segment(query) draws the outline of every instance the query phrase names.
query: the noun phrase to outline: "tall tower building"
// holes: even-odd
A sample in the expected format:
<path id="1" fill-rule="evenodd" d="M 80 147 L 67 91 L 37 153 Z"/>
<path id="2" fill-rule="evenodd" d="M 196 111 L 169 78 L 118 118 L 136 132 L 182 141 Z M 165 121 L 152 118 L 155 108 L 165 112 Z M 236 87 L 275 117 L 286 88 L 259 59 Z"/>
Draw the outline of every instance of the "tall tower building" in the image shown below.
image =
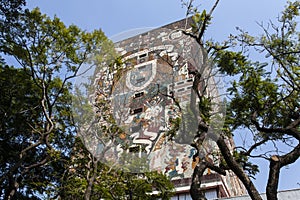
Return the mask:
<path id="1" fill-rule="evenodd" d="M 175 185 L 176 189 L 176 195 L 173 199 L 190 199 L 189 192 L 193 170 L 199 160 L 198 155 L 203 155 L 215 162 L 219 161 L 215 159 L 218 152 L 215 142 L 208 140 L 203 141 L 203 147 L 199 153 L 191 145 L 197 131 L 200 114 L 197 95 L 203 95 L 210 96 L 213 103 L 213 111 L 220 110 L 218 87 L 218 83 L 213 76 L 213 69 L 207 57 L 205 50 L 195 42 L 193 38 L 183 32 L 188 30 L 192 19 L 184 19 L 117 42 L 115 44 L 115 48 L 122 60 L 122 66 L 115 67 L 114 76 L 118 77 L 110 89 L 112 94 L 111 102 L 113 115 L 116 122 L 125 132 L 119 135 L 118 142 L 125 143 L 130 138 L 127 149 L 118 149 L 107 151 L 112 158 L 115 152 L 135 153 L 138 158 L 144 157 L 147 167 L 151 170 L 155 170 L 168 175 Z M 208 199 L 235 196 L 245 194 L 245 189 L 235 175 L 230 172 L 225 176 L 220 175 L 208 169 L 203 177 L 202 185 Z M 196 71 L 201 73 L 200 82 L 196 89 L 194 84 Z M 228 140 L 228 144 L 233 147 L 233 141 Z"/>

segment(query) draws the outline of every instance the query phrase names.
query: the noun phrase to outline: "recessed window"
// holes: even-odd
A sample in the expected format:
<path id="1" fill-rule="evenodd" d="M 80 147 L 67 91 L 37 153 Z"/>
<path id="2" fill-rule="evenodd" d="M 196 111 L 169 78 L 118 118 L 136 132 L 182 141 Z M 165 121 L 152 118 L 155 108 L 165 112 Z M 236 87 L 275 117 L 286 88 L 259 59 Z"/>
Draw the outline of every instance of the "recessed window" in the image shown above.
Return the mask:
<path id="1" fill-rule="evenodd" d="M 144 54 L 139 55 L 139 58 L 144 58 L 148 55 L 146 53 Z"/>
<path id="2" fill-rule="evenodd" d="M 136 98 L 140 97 L 144 95 L 144 92 L 140 92 L 138 93 L 137 93 L 133 96 Z"/>
<path id="3" fill-rule="evenodd" d="M 142 112 L 143 110 L 142 106 L 141 108 L 138 108 L 134 109 L 132 114 L 137 114 Z"/>
<path id="4" fill-rule="evenodd" d="M 147 61 L 148 59 L 148 55 L 149 54 L 145 53 L 138 56 L 138 63 L 142 63 Z"/>
<path id="5" fill-rule="evenodd" d="M 138 146 L 134 146 L 136 147 L 131 147 L 129 148 L 129 152 L 136 153 L 140 152 L 140 147 Z"/>

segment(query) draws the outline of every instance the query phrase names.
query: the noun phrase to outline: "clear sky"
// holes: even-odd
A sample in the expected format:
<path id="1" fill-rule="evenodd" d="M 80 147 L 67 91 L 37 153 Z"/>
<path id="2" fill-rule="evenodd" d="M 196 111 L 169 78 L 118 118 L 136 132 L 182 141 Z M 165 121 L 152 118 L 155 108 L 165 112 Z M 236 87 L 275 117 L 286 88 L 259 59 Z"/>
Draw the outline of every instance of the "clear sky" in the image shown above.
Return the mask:
<path id="1" fill-rule="evenodd" d="M 52 17 L 56 14 L 66 25 L 74 24 L 85 30 L 90 31 L 97 29 L 102 29 L 109 38 L 120 33 L 137 28 L 158 27 L 175 21 L 184 18 L 186 9 L 182 8 L 180 0 L 27 0 L 27 4 L 29 8 L 39 7 L 42 12 Z M 213 21 L 206 34 L 206 38 L 212 38 L 216 41 L 222 42 L 231 33 L 236 33 L 236 27 L 242 28 L 255 35 L 260 35 L 262 31 L 257 24 L 261 22 L 267 23 L 270 19 L 275 21 L 284 7 L 286 1 L 278 0 L 221 0 L 213 16 Z M 300 162 L 298 161 L 295 165 L 291 165 L 286 169 L 282 170 L 279 190 L 296 188 L 300 187 L 296 182 L 300 182 Z M 268 162 L 262 162 L 263 164 L 261 171 L 255 183 L 261 193 L 265 191 L 265 186 L 268 175 Z M 209 10 L 214 1 L 212 0 L 197 0 L 199 10 L 205 9 Z"/>

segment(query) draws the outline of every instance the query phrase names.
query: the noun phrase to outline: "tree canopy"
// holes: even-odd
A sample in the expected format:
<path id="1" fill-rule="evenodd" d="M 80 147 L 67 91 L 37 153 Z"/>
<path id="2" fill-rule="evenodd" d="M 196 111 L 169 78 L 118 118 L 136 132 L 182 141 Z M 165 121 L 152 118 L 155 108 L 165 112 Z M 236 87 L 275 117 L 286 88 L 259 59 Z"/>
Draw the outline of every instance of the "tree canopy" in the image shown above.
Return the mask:
<path id="1" fill-rule="evenodd" d="M 1 161 L 1 196 L 5 199 L 22 198 L 18 195 L 31 197 L 37 194 L 53 196 L 53 191 L 61 176 L 64 172 L 65 160 L 69 155 L 74 141 L 74 129 L 71 112 L 71 78 L 75 77 L 82 65 L 87 62 L 95 49 L 99 47 L 102 41 L 107 39 L 100 29 L 90 33 L 82 31 L 74 25 L 67 27 L 56 17 L 52 20 L 37 9 L 31 11 L 22 9 L 17 6 L 22 4 L 2 2 L 2 18 L 0 41 L 1 52 L 5 59 L 12 58 L 16 61 L 13 68 L 1 61 L 1 118 L 1 150 L 2 154 Z M 16 9 L 10 11 L 10 6 Z"/>
<path id="2" fill-rule="evenodd" d="M 192 0 L 184 4 L 191 10 L 196 12 L 193 19 L 195 23 L 192 34 L 187 32 L 209 51 L 211 58 L 221 73 L 233 80 L 228 88 L 228 100 L 226 120 L 222 135 L 213 137 L 221 151 L 224 161 L 224 166 L 218 166 L 222 169 L 231 169 L 243 183 L 252 199 L 261 199 L 257 190 L 251 180 L 259 170 L 259 166 L 255 162 L 255 158 L 263 158 L 269 161 L 269 175 L 266 190 L 268 199 L 277 199 L 277 194 L 280 170 L 284 167 L 297 161 L 299 157 L 299 125 L 300 121 L 299 96 L 300 71 L 299 64 L 299 25 L 298 27 L 300 1 L 287 2 L 287 6 L 278 19 L 278 22 L 271 22 L 266 26 L 260 24 L 264 34 L 260 36 L 251 36 L 248 32 L 238 28 L 240 35 L 230 35 L 229 40 L 222 43 L 216 43 L 212 41 L 203 41 L 203 35 L 211 20 L 213 12 L 219 1 L 215 1 L 215 5 L 208 14 L 205 10 L 200 12 L 193 8 Z M 248 139 L 243 146 L 236 146 L 231 153 L 223 139 L 238 132 Z M 210 124 L 204 123 L 208 126 L 203 128 L 205 133 Z M 259 57 L 251 56 L 256 53 Z"/>
<path id="3" fill-rule="evenodd" d="M 251 131 L 253 142 L 247 146 L 236 149 L 239 153 L 250 158 L 260 157 L 268 160 L 270 164 L 268 181 L 266 189 L 268 199 L 276 199 L 276 193 L 280 176 L 280 170 L 284 167 L 295 162 L 300 157 L 299 140 L 300 128 L 299 87 L 300 81 L 299 54 L 300 50 L 298 25 L 300 4 L 299 0 L 294 2 L 288 2 L 287 6 L 278 19 L 278 23 L 272 22 L 266 27 L 261 25 L 264 35 L 256 37 L 251 36 L 244 31 L 240 30 L 241 34 L 232 39 L 243 47 L 240 52 L 245 56 L 241 59 L 237 58 L 243 63 L 235 66 L 230 66 L 230 69 L 223 69 L 228 73 L 239 77 L 232 85 L 229 89 L 232 98 L 229 105 L 229 111 L 228 120 L 231 130 L 235 130 L 241 127 L 246 128 Z M 250 50 L 254 50 L 264 57 L 257 61 L 253 61 L 246 57 Z M 254 151 L 260 147 L 263 151 L 258 153 Z M 220 65 L 223 60 L 221 58 Z"/>

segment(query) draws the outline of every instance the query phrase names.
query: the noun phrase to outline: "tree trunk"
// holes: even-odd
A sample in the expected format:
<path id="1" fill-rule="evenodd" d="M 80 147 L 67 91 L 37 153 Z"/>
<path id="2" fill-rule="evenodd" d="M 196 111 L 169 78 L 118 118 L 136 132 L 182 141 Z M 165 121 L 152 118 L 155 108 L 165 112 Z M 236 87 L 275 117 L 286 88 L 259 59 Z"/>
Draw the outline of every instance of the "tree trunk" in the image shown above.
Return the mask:
<path id="1" fill-rule="evenodd" d="M 10 200 L 13 199 L 14 196 L 18 187 L 18 184 L 16 180 L 15 181 L 13 177 L 10 178 L 10 179 L 8 188 L 5 195 L 4 199 Z"/>
<path id="2" fill-rule="evenodd" d="M 4 185 L 5 179 L 7 179 L 8 183 L 7 190 L 6 188 L 5 194 L 5 198 L 3 199 L 12 199 L 16 192 L 19 186 L 18 179 L 16 178 L 14 178 L 18 176 L 17 170 L 18 171 L 22 163 L 25 158 L 25 156 L 21 157 L 20 155 L 20 158 L 18 162 L 12 167 L 8 173 L 2 176 L 0 181 L 1 183 L 0 185 Z"/>
<path id="3" fill-rule="evenodd" d="M 93 175 L 89 178 L 87 188 L 84 195 L 84 199 L 86 200 L 90 200 L 91 195 L 92 191 L 92 187 L 95 179 L 95 174 L 91 174 Z"/>
<path id="4" fill-rule="evenodd" d="M 237 176 L 242 182 L 246 188 L 252 200 L 262 200 L 262 199 L 259 193 L 251 180 L 240 166 L 234 159 L 222 136 L 217 137 L 215 134 L 213 137 L 214 141 L 217 141 L 217 144 L 228 166 Z"/>
<path id="5" fill-rule="evenodd" d="M 268 183 L 266 189 L 266 195 L 268 200 L 278 200 L 277 195 L 278 186 L 280 170 L 280 165 L 279 158 L 276 156 L 272 156 L 270 160 L 270 164 L 269 167 L 270 171 L 269 172 Z"/>
<path id="6" fill-rule="evenodd" d="M 19 183 L 18 185 L 17 181 L 14 182 L 14 187 L 13 188 L 10 192 L 8 198 L 8 200 L 14 199 L 13 198 L 14 196 L 19 187 Z"/>
<path id="7" fill-rule="evenodd" d="M 97 175 L 98 162 L 97 159 L 95 159 L 92 155 L 92 160 L 91 175 L 88 179 L 88 184 L 84 195 L 84 199 L 86 200 L 90 200 L 92 194 L 92 190 L 95 179 Z"/>
<path id="8" fill-rule="evenodd" d="M 278 200 L 277 195 L 278 185 L 279 181 L 279 177 L 281 168 L 285 166 L 293 163 L 299 159 L 300 151 L 300 143 L 298 143 L 298 144 L 293 150 L 288 153 L 284 155 L 280 156 L 275 155 L 270 158 L 270 163 L 269 168 L 270 168 L 268 181 L 266 189 L 266 195 L 268 200 Z"/>
<path id="9" fill-rule="evenodd" d="M 205 170 L 206 170 L 207 166 L 205 163 L 200 160 L 198 164 L 196 166 L 193 172 L 192 179 L 192 183 L 190 189 L 190 193 L 193 200 L 207 200 L 205 196 L 205 191 L 200 187 L 201 185 L 201 177 L 202 177 Z"/>

